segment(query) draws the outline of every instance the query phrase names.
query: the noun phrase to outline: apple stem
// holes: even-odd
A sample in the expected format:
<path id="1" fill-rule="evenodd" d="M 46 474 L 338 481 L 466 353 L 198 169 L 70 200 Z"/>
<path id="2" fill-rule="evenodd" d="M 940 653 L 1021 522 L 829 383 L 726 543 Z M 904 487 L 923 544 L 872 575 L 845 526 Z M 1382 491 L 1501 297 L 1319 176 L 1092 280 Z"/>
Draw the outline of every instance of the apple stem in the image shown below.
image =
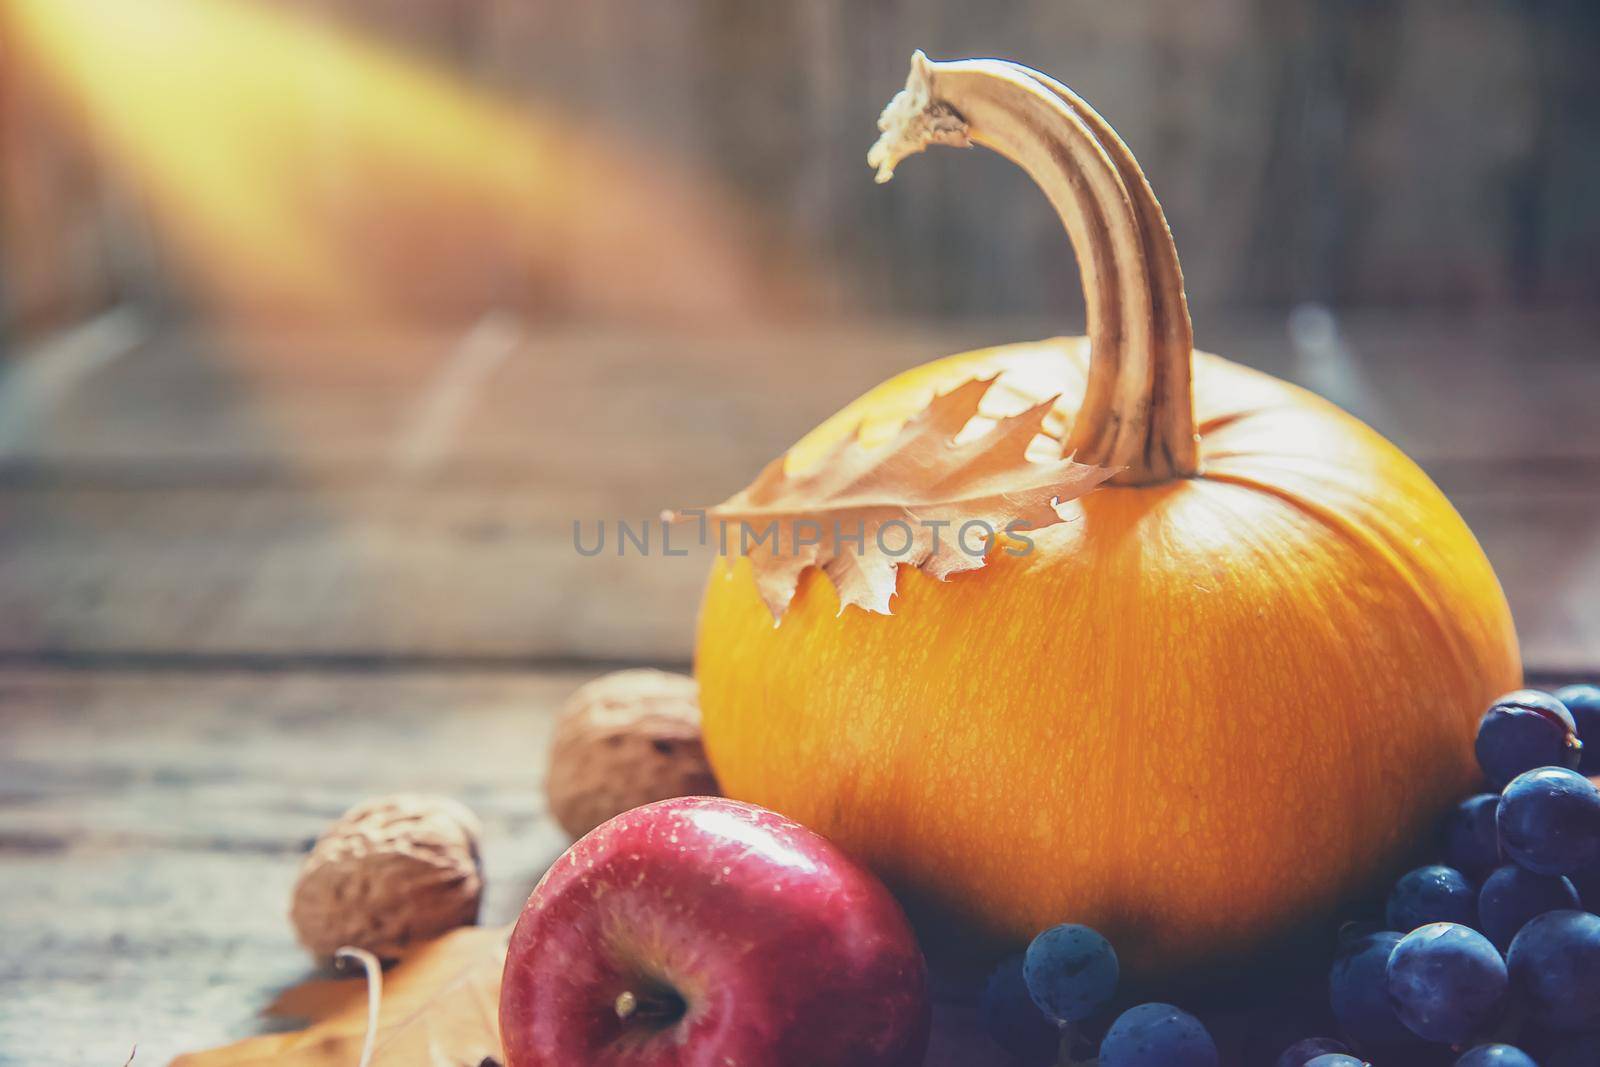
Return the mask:
<path id="1" fill-rule="evenodd" d="M 686 1006 L 682 998 L 670 988 L 646 988 L 641 992 L 626 990 L 619 994 L 614 1003 L 614 1010 L 619 1020 L 624 1022 L 664 1028 L 677 1022 L 685 1014 Z"/>

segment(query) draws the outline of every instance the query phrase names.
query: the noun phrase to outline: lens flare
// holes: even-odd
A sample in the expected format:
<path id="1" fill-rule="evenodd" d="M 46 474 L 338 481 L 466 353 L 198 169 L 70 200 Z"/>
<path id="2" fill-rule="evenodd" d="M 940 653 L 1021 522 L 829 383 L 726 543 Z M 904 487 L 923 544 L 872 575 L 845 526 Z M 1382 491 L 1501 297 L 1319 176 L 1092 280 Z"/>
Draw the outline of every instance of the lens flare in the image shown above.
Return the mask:
<path id="1" fill-rule="evenodd" d="M 678 319 L 741 316 L 793 303 L 803 286 L 757 247 L 748 213 L 681 167 L 603 137 L 556 111 L 500 101 L 429 65 L 307 14 L 243 0 L 7 0 L 0 18 L 26 73 L 47 86 L 69 128 L 90 139 L 106 166 L 137 191 L 189 286 L 229 314 L 392 321 L 421 317 L 472 317 L 491 305 L 547 314 Z"/>

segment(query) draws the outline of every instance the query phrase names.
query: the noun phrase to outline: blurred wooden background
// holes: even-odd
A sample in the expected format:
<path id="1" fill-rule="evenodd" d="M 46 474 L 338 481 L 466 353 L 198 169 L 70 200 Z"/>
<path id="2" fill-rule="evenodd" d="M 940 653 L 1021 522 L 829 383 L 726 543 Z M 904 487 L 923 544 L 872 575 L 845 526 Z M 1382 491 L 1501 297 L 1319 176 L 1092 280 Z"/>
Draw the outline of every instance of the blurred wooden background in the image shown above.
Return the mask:
<path id="1" fill-rule="evenodd" d="M 725 497 L 824 416 L 895 371 L 962 348 L 1073 331 L 1082 316 L 1075 269 L 1058 223 L 1022 173 L 987 153 L 934 152 L 879 189 L 863 161 L 879 109 L 902 83 L 911 51 L 1020 58 L 1077 87 L 1126 136 L 1166 206 L 1183 256 L 1200 345 L 1316 389 L 1384 432 L 1432 473 L 1478 534 L 1507 590 L 1535 681 L 1600 676 L 1600 6 L 1589 0 L 788 0 L 0 0 L 0 925 L 0 1065 L 120 1063 L 136 1041 L 141 1064 L 256 1029 L 255 1008 L 306 969 L 281 916 L 299 854 L 324 822 L 367 793 L 413 788 L 459 795 L 485 816 L 492 889 L 484 921 L 503 922 L 564 841 L 538 791 L 551 715 L 575 685 L 614 664 L 688 665 L 706 555 L 615 554 L 615 523 Z M 254 11 L 256 29 L 298 16 L 361 43 L 374 100 L 324 90 L 328 52 L 259 69 L 253 39 L 135 123 L 119 155 L 85 130 L 138 68 L 80 70 L 99 95 L 63 91 L 62 53 L 48 64 L 10 16 L 26 7 L 38 19 L 156 12 L 130 49 L 160 42 L 161 18 L 199 11 Z M 281 192 L 301 240 L 333 250 L 331 279 L 381 282 L 384 315 L 357 322 L 287 316 L 265 292 L 269 227 L 222 239 L 198 262 L 178 221 L 226 188 L 155 189 L 138 153 L 188 148 L 205 132 L 245 158 L 240 200 Z M 474 186 L 471 157 L 411 186 L 403 163 L 428 168 L 408 103 L 436 102 L 442 85 L 452 120 L 478 121 L 484 99 L 511 105 L 480 139 L 502 181 Z M 233 61 L 294 115 L 221 111 L 222 128 L 184 127 Z M 521 212 L 547 161 L 568 186 L 531 216 Z M 607 552 L 580 557 L 572 524 L 612 524 Z M 204 285 L 225 272 L 235 283 L 225 304 Z M 988 1062 L 959 1049 L 937 1063 Z"/>
<path id="2" fill-rule="evenodd" d="M 1373 422 L 1438 476 L 1487 544 L 1508 587 L 1535 666 L 1565 670 L 1598 657 L 1600 559 L 1590 501 L 1600 467 L 1596 309 L 1600 272 L 1600 6 L 1569 0 L 1132 0 L 1107 6 L 1034 0 L 977 8 L 952 1 L 588 0 L 301 0 L 290 9 L 243 0 L 161 0 L 168 20 L 201 5 L 308 23 L 410 63 L 469 100 L 509 101 L 530 130 L 556 131 L 510 161 L 510 188 L 428 184 L 386 201 L 418 156 L 366 159 L 361 121 L 407 124 L 412 115 L 360 110 L 362 84 L 290 63 L 261 75 L 295 107 L 286 148 L 256 111 L 262 139 L 239 144 L 284 168 L 310 221 L 370 255 L 341 266 L 395 284 L 376 325 L 239 318 L 198 296 L 212 261 L 186 261 L 170 203 L 158 203 L 137 164 L 85 132 L 88 106 L 27 48 L 0 68 L 0 289 L 14 350 L 29 353 L 0 384 L 0 655 L 79 657 L 686 661 L 703 559 L 577 559 L 570 523 L 645 519 L 661 507 L 719 500 L 816 421 L 885 375 L 962 347 L 1068 332 L 1082 319 L 1074 264 L 1058 222 L 1022 173 L 990 153 L 933 152 L 881 189 L 863 162 L 878 110 L 902 82 L 909 53 L 1013 55 L 1066 78 L 1103 109 L 1138 153 L 1168 209 L 1185 263 L 1200 345 L 1307 384 Z M 544 156 L 600 198 L 557 200 L 526 248 L 511 248 L 521 196 L 545 190 Z M 192 125 L 181 93 L 140 118 L 138 147 L 228 132 Z M 241 238 L 233 270 L 255 280 L 255 250 Z M 410 92 L 407 80 L 379 79 L 381 92 Z"/>
<path id="3" fill-rule="evenodd" d="M 877 112 L 903 79 L 909 53 L 1012 56 L 1063 78 L 1100 108 L 1138 153 L 1167 209 L 1183 253 L 1195 309 L 1301 303 L 1473 306 L 1589 301 L 1600 284 L 1600 8 L 1587 0 L 1125 0 L 1112 4 L 1027 0 L 976 7 L 962 0 L 661 0 L 585 0 L 298 0 L 297 7 L 427 61 L 509 101 L 559 109 L 663 154 L 762 221 L 745 237 L 756 254 L 800 262 L 821 282 L 799 309 L 923 315 L 1034 315 L 1076 307 L 1074 269 L 1053 218 L 1021 174 L 995 157 L 944 153 L 909 167 L 893 196 L 873 186 L 863 161 Z M 48 90 L 0 54 L 0 308 L 14 338 L 29 322 L 60 321 L 124 296 L 173 297 L 163 237 L 149 225 L 137 190 L 103 172 L 92 149 L 64 135 Z M 461 314 L 460 296 L 437 295 L 437 315 Z"/>

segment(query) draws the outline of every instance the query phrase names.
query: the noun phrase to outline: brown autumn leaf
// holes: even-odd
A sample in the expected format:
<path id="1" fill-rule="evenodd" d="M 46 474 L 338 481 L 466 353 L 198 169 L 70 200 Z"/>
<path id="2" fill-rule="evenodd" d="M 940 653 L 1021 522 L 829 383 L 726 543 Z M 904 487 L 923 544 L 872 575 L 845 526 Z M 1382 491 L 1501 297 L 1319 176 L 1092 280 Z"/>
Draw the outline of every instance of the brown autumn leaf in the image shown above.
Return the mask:
<path id="1" fill-rule="evenodd" d="M 415 947 L 384 976 L 372 1067 L 478 1067 L 486 1061 L 500 1063 L 502 1055 L 498 1029 L 498 999 L 509 928 L 467 927 Z M 367 1032 L 368 996 L 364 978 L 310 980 L 283 993 L 267 1010 L 268 1015 L 308 1019 L 310 1026 L 303 1031 L 263 1035 L 213 1049 L 179 1056 L 170 1067 L 357 1067 Z"/>
<path id="2" fill-rule="evenodd" d="M 810 566 L 820 567 L 838 590 L 841 611 L 852 604 L 876 613 L 889 614 L 899 564 L 916 566 L 939 580 L 984 566 L 987 546 L 996 532 L 1039 529 L 1063 521 L 1056 505 L 1089 492 L 1114 474 L 1114 469 L 1082 464 L 1063 458 L 1036 462 L 1026 455 L 1055 398 L 1001 419 L 985 434 L 957 442 L 996 378 L 971 380 L 934 399 L 884 447 L 868 450 L 855 434 L 841 441 L 814 467 L 791 476 L 785 472 L 785 456 L 772 461 L 747 488 L 704 513 L 706 521 L 722 523 L 728 549 L 750 558 L 761 597 L 777 620 L 795 595 L 801 574 Z M 668 512 L 663 518 L 675 522 L 700 512 Z"/>

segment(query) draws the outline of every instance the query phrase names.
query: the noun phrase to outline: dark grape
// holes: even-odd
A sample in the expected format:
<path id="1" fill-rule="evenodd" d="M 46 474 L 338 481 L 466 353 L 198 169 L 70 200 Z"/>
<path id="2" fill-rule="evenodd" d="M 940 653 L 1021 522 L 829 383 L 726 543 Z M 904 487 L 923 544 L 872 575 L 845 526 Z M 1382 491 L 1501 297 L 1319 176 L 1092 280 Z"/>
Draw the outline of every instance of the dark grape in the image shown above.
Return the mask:
<path id="1" fill-rule="evenodd" d="M 1515 936 L 1508 954 L 1509 975 L 1519 996 L 1532 1008 L 1534 1020 L 1562 1031 L 1579 1031 L 1600 1028 L 1600 916 L 1578 910 L 1552 911 L 1533 919 Z"/>
<path id="2" fill-rule="evenodd" d="M 1230 1028 L 1227 1018 L 1212 1011 L 1199 1016 L 1215 1039 L 1225 1064 L 1235 1067 L 1276 1067 L 1287 1048 L 1307 1040 L 1305 1035 L 1328 1035 L 1325 1041 L 1337 1036 L 1337 1027 L 1327 1007 L 1326 973 L 1305 969 L 1297 964 L 1291 974 L 1274 967 L 1266 973 L 1257 972 L 1235 993 L 1230 993 L 1222 1003 L 1234 1003 L 1239 1011 L 1237 1028 Z M 1329 1051 L 1345 1047 L 1347 1041 L 1317 1051 Z M 1229 1045 L 1236 1033 L 1239 1039 Z"/>
<path id="3" fill-rule="evenodd" d="M 1600 914 L 1600 866 L 1596 866 L 1568 875 L 1578 895 L 1581 909 Z"/>
<path id="4" fill-rule="evenodd" d="M 1495 820 L 1500 797 L 1493 793 L 1482 793 L 1469 798 L 1455 807 L 1446 818 L 1444 826 L 1445 861 L 1451 866 L 1474 878 L 1481 877 L 1501 863 L 1499 843 Z"/>
<path id="5" fill-rule="evenodd" d="M 1218 1067 L 1220 1059 L 1216 1045 L 1204 1026 L 1192 1016 L 1168 1004 L 1146 1003 L 1129 1009 L 1117 1018 L 1101 1043 L 1099 1067 Z"/>
<path id="6" fill-rule="evenodd" d="M 1022 1063 L 1050 1064 L 1055 1062 L 1060 1042 L 1060 1029 L 1043 1015 L 1031 998 L 1023 974 L 1023 955 L 1017 954 L 1000 963 L 986 983 L 980 1002 L 980 1011 L 985 1028 L 996 1043 Z"/>
<path id="7" fill-rule="evenodd" d="M 1460 924 L 1434 923 L 1411 932 L 1396 945 L 1387 965 L 1387 990 L 1401 1021 L 1417 1035 L 1432 1042 L 1461 1044 L 1493 1027 L 1505 1010 L 1508 983 L 1506 963 L 1485 936 Z"/>
<path id="8" fill-rule="evenodd" d="M 1546 912 L 1579 908 L 1579 896 L 1571 882 L 1564 877 L 1535 874 L 1513 864 L 1507 864 L 1491 873 L 1480 889 L 1478 907 L 1478 928 L 1503 953 L 1507 950 L 1516 934 L 1529 920 Z"/>
<path id="9" fill-rule="evenodd" d="M 1035 937 L 1026 951 L 1024 959 L 1024 978 L 1033 1001 L 1046 1016 L 1061 1022 L 1077 1022 L 1089 1017 L 1109 1004 L 1116 991 L 1119 975 L 1118 959 L 1110 944 L 1097 931 L 1083 925 L 1063 924 L 1046 930 Z"/>
<path id="10" fill-rule="evenodd" d="M 1550 694 L 1534 690 L 1519 690 L 1500 697 L 1480 719 L 1475 746 L 1478 763 L 1493 786 L 1503 787 L 1516 776 L 1532 769 L 1549 766 L 1576 768 L 1580 762 L 1581 748 L 1572 714 L 1560 701 Z"/>
<path id="11" fill-rule="evenodd" d="M 1418 1040 L 1401 1022 L 1387 994 L 1386 970 L 1391 954 L 1404 935 L 1393 931 L 1380 931 L 1351 940 L 1341 946 L 1330 971 L 1329 983 L 1330 1005 L 1342 1035 L 1359 1047 L 1413 1046 Z"/>
<path id="12" fill-rule="evenodd" d="M 1352 944 L 1370 935 L 1382 932 L 1386 929 L 1382 923 L 1370 920 L 1347 920 L 1340 925 L 1336 932 L 1336 943 L 1339 948 Z"/>
<path id="13" fill-rule="evenodd" d="M 1305 1067 L 1371 1067 L 1362 1060 L 1352 1055 L 1343 1053 L 1329 1053 L 1318 1056 L 1306 1063 Z"/>
<path id="14" fill-rule="evenodd" d="M 1489 1044 L 1473 1047 L 1455 1061 L 1454 1067 L 1538 1067 L 1537 1063 L 1526 1053 L 1519 1049 L 1505 1044 Z"/>
<path id="15" fill-rule="evenodd" d="M 1398 880 L 1389 895 L 1386 906 L 1386 922 L 1395 930 L 1407 932 L 1430 923 L 1445 922 L 1474 925 L 1476 918 L 1476 892 L 1470 882 L 1460 871 L 1441 865 L 1431 865 L 1412 870 Z"/>
<path id="16" fill-rule="evenodd" d="M 1543 1055 L 1541 1067 L 1595 1067 L 1600 1064 L 1600 1034 L 1591 1034 L 1570 1039 L 1559 1044 L 1553 1049 Z"/>
<path id="17" fill-rule="evenodd" d="M 1284 1050 L 1275 1061 L 1274 1067 L 1304 1067 L 1315 1058 L 1331 1053 L 1348 1054 L 1351 1050 L 1343 1042 L 1330 1038 L 1316 1037 L 1298 1041 Z"/>
<path id="18" fill-rule="evenodd" d="M 1566 686 L 1553 694 L 1566 705 L 1575 721 L 1578 737 L 1585 744 L 1577 770 L 1588 776 L 1600 776 L 1600 686 L 1588 684 Z"/>
<path id="19" fill-rule="evenodd" d="M 1520 775 L 1505 788 L 1496 816 L 1501 843 L 1509 859 L 1536 873 L 1551 875 L 1578 872 L 1600 863 L 1600 787 L 1575 771 L 1554 767 L 1543 767 Z"/>

